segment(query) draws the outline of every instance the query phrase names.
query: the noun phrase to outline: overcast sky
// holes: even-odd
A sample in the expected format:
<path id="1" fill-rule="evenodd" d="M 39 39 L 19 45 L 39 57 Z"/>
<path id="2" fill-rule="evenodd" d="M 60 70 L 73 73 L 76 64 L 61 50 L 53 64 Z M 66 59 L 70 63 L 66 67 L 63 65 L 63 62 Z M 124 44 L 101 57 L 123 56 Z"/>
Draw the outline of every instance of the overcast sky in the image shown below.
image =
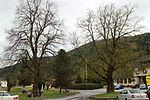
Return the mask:
<path id="1" fill-rule="evenodd" d="M 63 19 L 65 24 L 67 28 L 70 32 L 74 30 L 75 28 L 77 18 L 87 15 L 86 14 L 89 9 L 97 9 L 98 7 L 99 6 L 107 4 L 113 3 L 117 5 L 133 4 L 137 5 L 136 14 L 139 16 L 143 17 L 144 19 L 142 23 L 145 27 L 144 32 L 150 32 L 150 0 L 52 0 L 56 3 L 58 11 L 59 17 Z M 6 35 L 5 30 L 10 28 L 14 18 L 15 14 L 16 6 L 20 3 L 18 2 L 22 0 L 0 0 L 0 35 L 0 54 L 2 53 L 4 46 L 8 45 L 7 44 L 5 39 L 6 37 Z"/>

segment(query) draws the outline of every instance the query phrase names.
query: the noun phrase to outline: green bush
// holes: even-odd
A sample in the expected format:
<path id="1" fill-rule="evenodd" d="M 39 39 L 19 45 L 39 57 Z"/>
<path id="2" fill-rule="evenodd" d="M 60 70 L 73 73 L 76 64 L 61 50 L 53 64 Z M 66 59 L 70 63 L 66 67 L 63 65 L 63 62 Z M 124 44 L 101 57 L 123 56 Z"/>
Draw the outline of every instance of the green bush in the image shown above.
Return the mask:
<path id="1" fill-rule="evenodd" d="M 102 84 L 90 83 L 80 83 L 76 84 L 73 84 L 67 88 L 72 89 L 85 90 L 89 90 L 101 88 L 104 86 Z"/>

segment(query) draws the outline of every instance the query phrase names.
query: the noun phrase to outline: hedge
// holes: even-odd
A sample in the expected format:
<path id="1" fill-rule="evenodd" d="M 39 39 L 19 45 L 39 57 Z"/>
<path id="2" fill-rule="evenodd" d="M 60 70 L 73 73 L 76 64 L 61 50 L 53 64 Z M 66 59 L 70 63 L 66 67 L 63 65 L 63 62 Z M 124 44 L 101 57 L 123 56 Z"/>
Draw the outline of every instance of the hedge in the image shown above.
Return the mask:
<path id="1" fill-rule="evenodd" d="M 90 90 L 94 89 L 103 88 L 103 85 L 102 84 L 90 83 L 80 83 L 76 84 L 73 84 L 67 88 L 72 89 L 85 90 Z"/>

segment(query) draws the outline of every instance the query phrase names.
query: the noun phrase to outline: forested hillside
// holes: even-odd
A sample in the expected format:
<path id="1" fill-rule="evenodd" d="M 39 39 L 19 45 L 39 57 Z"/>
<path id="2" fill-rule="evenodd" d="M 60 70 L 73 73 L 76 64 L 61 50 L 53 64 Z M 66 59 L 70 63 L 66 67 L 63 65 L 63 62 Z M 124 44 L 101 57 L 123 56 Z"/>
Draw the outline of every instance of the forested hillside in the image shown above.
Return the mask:
<path id="1" fill-rule="evenodd" d="M 68 53 L 71 59 L 71 65 L 75 72 L 75 78 L 77 83 L 84 82 L 99 82 L 103 79 L 101 78 L 99 78 L 99 73 L 102 73 L 100 69 L 98 69 L 98 64 L 100 63 L 97 57 L 97 55 L 95 49 L 91 46 L 94 44 L 90 43 L 87 43 L 87 44 L 80 46 L 80 47 L 70 51 Z M 121 44 L 124 45 L 130 45 L 130 47 L 123 52 L 127 54 L 124 56 L 134 56 L 133 58 L 133 62 L 130 62 L 130 64 L 127 64 L 123 65 L 122 63 L 123 68 L 119 69 L 116 70 L 114 74 L 115 78 L 118 77 L 128 77 L 132 76 L 132 72 L 134 69 L 134 67 L 142 67 L 140 68 L 150 67 L 150 33 L 147 33 L 143 34 L 135 36 L 129 36 L 122 39 Z M 0 77 L 5 77 L 9 74 L 13 75 L 14 74 L 18 73 L 18 76 L 20 72 L 18 72 L 23 66 L 22 64 L 18 64 L 16 65 L 4 67 L 3 69 L 0 69 Z M 45 57 L 47 58 L 43 58 L 44 64 L 43 62 L 43 66 L 40 67 L 43 69 L 43 74 L 41 74 L 45 77 L 48 77 L 53 74 L 52 70 L 53 62 L 52 57 Z M 98 44 L 103 45 L 103 40 L 99 41 L 97 41 Z M 125 61 L 124 63 L 126 63 Z M 127 69 L 129 70 L 126 70 Z"/>

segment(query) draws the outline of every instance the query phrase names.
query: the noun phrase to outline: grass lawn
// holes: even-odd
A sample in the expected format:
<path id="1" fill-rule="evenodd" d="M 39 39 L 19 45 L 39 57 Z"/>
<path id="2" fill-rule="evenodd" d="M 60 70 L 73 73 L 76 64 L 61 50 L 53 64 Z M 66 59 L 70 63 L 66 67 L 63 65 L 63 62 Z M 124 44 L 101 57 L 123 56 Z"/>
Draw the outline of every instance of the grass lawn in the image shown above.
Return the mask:
<path id="1" fill-rule="evenodd" d="M 18 95 L 19 95 L 19 100 L 40 100 L 44 99 L 57 98 L 65 96 L 72 95 L 77 93 L 79 92 L 71 90 L 68 92 L 63 92 L 60 94 L 58 89 L 56 89 L 44 90 L 42 99 L 41 97 L 37 97 L 31 98 L 27 97 L 27 94 L 23 94 L 20 92 L 22 88 L 19 88 L 15 87 L 17 88 L 12 88 L 11 91 L 11 93 Z M 3 90 L 6 90 L 4 87 Z"/>
<path id="2" fill-rule="evenodd" d="M 96 98 L 116 98 L 119 93 L 117 92 L 111 92 L 113 93 L 109 93 L 99 94 L 92 97 Z"/>

